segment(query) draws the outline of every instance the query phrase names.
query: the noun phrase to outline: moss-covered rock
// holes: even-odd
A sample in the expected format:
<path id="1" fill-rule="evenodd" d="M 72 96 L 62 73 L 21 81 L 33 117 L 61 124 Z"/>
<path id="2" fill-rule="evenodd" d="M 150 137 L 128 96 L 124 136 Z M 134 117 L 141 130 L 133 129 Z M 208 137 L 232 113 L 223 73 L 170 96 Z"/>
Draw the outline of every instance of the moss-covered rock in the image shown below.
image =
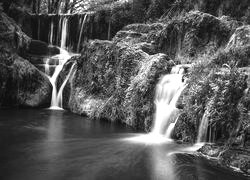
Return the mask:
<path id="1" fill-rule="evenodd" d="M 31 40 L 26 34 L 22 32 L 21 28 L 16 24 L 14 20 L 10 18 L 4 13 L 0 12 L 0 36 L 1 46 L 3 46 L 8 49 L 12 50 L 13 52 L 17 52 L 21 55 L 23 55 L 23 54 L 27 49 Z"/>
<path id="2" fill-rule="evenodd" d="M 50 101 L 51 97 L 52 87 L 48 78 L 34 66 L 26 60 L 22 58 L 17 55 L 8 56 L 10 62 L 5 64 L 1 63 L 0 90 L 1 97 L 0 103 L 0 107 L 11 107 L 15 106 L 34 107 L 47 107 L 50 105 Z"/>
<path id="3" fill-rule="evenodd" d="M 11 107 L 15 106 L 36 107 L 45 107 L 49 106 L 51 97 L 52 88 L 49 80 L 47 77 L 28 61 L 20 57 L 19 55 L 25 56 L 30 42 L 31 40 L 26 34 L 22 32 L 20 27 L 10 18 L 4 13 L 0 12 L 0 39 L 1 43 L 0 48 L 0 62 L 1 66 L 0 71 L 0 97 L 1 95 L 0 103 L 0 107 Z"/>
<path id="4" fill-rule="evenodd" d="M 152 124 L 154 109 L 154 90 L 160 76 L 170 72 L 171 68 L 174 64 L 166 55 L 162 54 L 149 55 L 141 50 L 133 47 L 126 43 L 96 40 L 84 45 L 81 57 L 77 59 L 77 69 L 72 80 L 69 83 L 70 90 L 67 98 L 64 99 L 64 105 L 68 98 L 67 107 L 74 112 L 81 114 L 86 114 L 94 118 L 107 119 L 111 121 L 116 121 L 123 122 L 136 128 L 139 129 L 149 130 Z"/>
<path id="5" fill-rule="evenodd" d="M 171 56 L 172 58 L 180 56 L 183 56 L 187 58 L 196 58 L 204 53 L 208 54 L 212 54 L 216 52 L 220 48 L 226 46 L 227 42 L 228 42 L 231 35 L 234 31 L 237 26 L 239 26 L 237 22 L 218 18 L 209 14 L 197 11 L 192 11 L 176 17 L 170 20 L 167 20 L 165 28 L 157 34 L 156 41 L 160 52 L 163 52 Z"/>

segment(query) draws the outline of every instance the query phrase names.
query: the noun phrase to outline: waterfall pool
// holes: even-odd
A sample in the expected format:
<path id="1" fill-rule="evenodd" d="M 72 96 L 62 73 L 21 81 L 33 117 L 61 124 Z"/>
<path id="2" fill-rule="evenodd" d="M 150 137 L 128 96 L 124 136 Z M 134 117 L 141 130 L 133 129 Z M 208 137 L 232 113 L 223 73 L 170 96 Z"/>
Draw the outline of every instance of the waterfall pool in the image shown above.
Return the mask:
<path id="1" fill-rule="evenodd" d="M 227 180 L 244 179 L 248 179 L 237 172 L 230 171 L 216 166 L 210 161 L 192 154 L 184 151 L 189 145 L 177 144 L 173 141 L 168 141 L 156 144 L 149 144 L 133 141 L 128 141 L 124 139 L 137 137 L 140 133 L 122 125 L 109 123 L 104 121 L 93 121 L 66 111 L 51 110 L 47 109 L 41 110 L 25 110 L 0 110 L 0 180 L 7 180 L 79 180 L 160 180 L 218 180 L 223 179 Z"/>

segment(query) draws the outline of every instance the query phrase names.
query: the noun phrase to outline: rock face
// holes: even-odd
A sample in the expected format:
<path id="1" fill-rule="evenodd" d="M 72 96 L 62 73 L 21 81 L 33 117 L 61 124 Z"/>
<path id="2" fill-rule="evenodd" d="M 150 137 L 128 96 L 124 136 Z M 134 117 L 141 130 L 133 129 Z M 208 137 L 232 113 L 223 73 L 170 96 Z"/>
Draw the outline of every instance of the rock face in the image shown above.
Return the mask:
<path id="1" fill-rule="evenodd" d="M 0 62 L 1 66 L 0 71 L 0 108 L 3 107 L 24 106 L 25 107 L 45 107 L 49 106 L 51 97 L 52 88 L 48 78 L 34 66 L 18 55 L 25 56 L 31 40 L 27 35 L 22 32 L 19 26 L 17 26 L 15 22 L 4 13 L 0 12 L 0 39 L 1 43 L 0 48 Z"/>
<path id="2" fill-rule="evenodd" d="M 7 16 L 5 13 L 0 12 L 0 32 L 1 46 L 3 46 L 13 51 L 13 52 L 17 52 L 21 55 L 23 55 L 23 54 L 28 47 L 31 40 L 25 33 L 23 33 L 20 27 L 16 25 L 15 21 Z"/>
<path id="3" fill-rule="evenodd" d="M 123 43 L 116 43 L 109 41 L 104 41 L 96 40 L 84 45 L 81 57 L 77 59 L 77 69 L 74 76 L 70 82 L 70 93 L 68 98 L 67 106 L 70 110 L 79 114 L 86 114 L 94 118 L 107 119 L 111 121 L 116 121 L 123 122 L 139 129 L 149 130 L 152 122 L 154 109 L 154 89 L 161 75 L 170 72 L 171 68 L 174 64 L 166 55 L 162 54 L 149 55 L 141 50 L 134 48 L 127 44 Z"/>
<path id="4" fill-rule="evenodd" d="M 156 38 L 156 42 L 158 46 L 159 51 L 170 55 L 172 58 L 177 57 L 190 58 L 192 60 L 203 54 L 213 54 L 220 48 L 226 46 L 232 33 L 240 24 L 236 21 L 229 20 L 221 18 L 221 19 L 206 13 L 201 12 L 197 11 L 192 11 L 183 15 L 168 21 L 165 26 L 163 30 L 159 32 Z"/>
<path id="5" fill-rule="evenodd" d="M 14 106 L 33 107 L 49 107 L 50 103 L 52 88 L 50 82 L 46 76 L 26 60 L 22 58 L 17 55 L 13 55 L 9 54 L 2 49 L 0 53 L 1 55 L 1 66 L 0 75 L 1 73 L 0 80 L 0 93 L 1 97 L 0 103 L 0 107 L 10 107 Z M 2 57 L 3 54 L 8 54 L 8 57 Z M 8 60 L 4 65 L 5 58 L 8 58 Z"/>

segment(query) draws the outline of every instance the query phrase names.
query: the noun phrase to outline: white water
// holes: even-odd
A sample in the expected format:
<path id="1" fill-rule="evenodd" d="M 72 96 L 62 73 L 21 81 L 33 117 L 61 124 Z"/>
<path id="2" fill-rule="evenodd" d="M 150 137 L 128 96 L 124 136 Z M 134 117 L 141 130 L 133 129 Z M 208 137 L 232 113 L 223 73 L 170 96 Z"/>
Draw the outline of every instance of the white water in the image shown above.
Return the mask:
<path id="1" fill-rule="evenodd" d="M 71 76 L 73 70 L 76 64 L 75 62 L 71 67 L 71 68 L 66 78 L 60 88 L 57 96 L 57 102 L 59 106 L 59 107 L 63 107 L 63 91 L 68 81 Z"/>
<path id="2" fill-rule="evenodd" d="M 81 51 L 80 50 L 80 47 L 82 36 L 84 26 L 86 23 L 86 21 L 88 14 L 86 13 L 82 22 L 80 31 L 78 43 L 77 48 L 77 52 Z"/>
<path id="3" fill-rule="evenodd" d="M 185 82 L 182 81 L 184 75 L 180 74 L 168 74 L 163 77 L 160 81 L 157 86 L 155 101 L 156 107 L 155 119 L 155 123 L 152 132 L 154 134 L 162 135 L 166 135 L 170 136 L 176 122 L 176 120 L 178 116 L 178 108 L 176 108 L 176 104 L 181 94 L 185 87 Z M 170 128 L 170 130 L 167 129 Z"/>
<path id="4" fill-rule="evenodd" d="M 207 110 L 206 110 L 202 118 L 201 125 L 200 123 L 198 134 L 197 143 L 207 142 L 206 141 L 207 137 L 208 123 L 208 114 L 209 114 Z"/>
<path id="5" fill-rule="evenodd" d="M 62 99 L 61 95 L 58 95 L 57 90 L 56 84 L 58 76 L 59 76 L 60 72 L 61 72 L 64 65 L 71 57 L 71 55 L 65 50 L 61 49 L 60 52 L 62 52 L 58 55 L 51 57 L 53 59 L 58 59 L 59 61 L 59 63 L 56 67 L 54 72 L 52 76 L 50 76 L 49 69 L 50 65 L 49 64 L 49 60 L 51 59 L 47 59 L 45 67 L 47 68 L 46 73 L 48 76 L 53 88 L 52 92 L 51 105 L 51 109 L 59 109 L 63 107 L 61 105 L 60 107 L 59 99 Z M 60 90 L 63 91 L 63 90 L 64 89 Z"/>
<path id="6" fill-rule="evenodd" d="M 183 75 L 184 71 L 183 67 L 179 66 L 174 66 L 171 72 L 173 74 L 168 74 L 162 77 L 158 84 L 157 84 L 155 97 L 156 113 L 155 111 L 154 125 L 151 133 L 145 135 L 141 135 L 137 137 L 130 138 L 127 140 L 134 142 L 151 143 L 149 144 L 156 143 L 163 143 L 171 141 L 171 135 L 176 123 L 178 119 L 179 111 L 177 107 L 176 109 L 176 104 L 183 90 L 185 89 L 186 85 L 185 80 L 183 83 Z"/>
<path id="7" fill-rule="evenodd" d="M 67 38 L 68 24 L 68 18 L 66 17 L 63 18 L 62 26 L 61 41 L 61 45 L 59 46 L 63 49 L 66 49 Z"/>
<path id="8" fill-rule="evenodd" d="M 49 42 L 52 46 L 53 42 L 54 28 L 54 26 L 53 21 L 51 21 L 50 34 Z"/>

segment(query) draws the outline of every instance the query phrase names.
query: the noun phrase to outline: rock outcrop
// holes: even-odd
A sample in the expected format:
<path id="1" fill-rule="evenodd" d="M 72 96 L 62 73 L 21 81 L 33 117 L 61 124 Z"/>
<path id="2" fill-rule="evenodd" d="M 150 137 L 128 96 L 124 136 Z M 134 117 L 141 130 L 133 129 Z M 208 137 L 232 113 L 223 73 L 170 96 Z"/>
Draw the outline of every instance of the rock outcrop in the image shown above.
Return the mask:
<path id="1" fill-rule="evenodd" d="M 169 73 L 174 63 L 166 55 L 162 54 L 149 55 L 141 50 L 133 47 L 126 43 L 95 40 L 85 45 L 82 51 L 81 57 L 77 59 L 77 68 L 71 81 L 70 81 L 68 98 L 64 98 L 65 100 L 69 99 L 67 106 L 70 110 L 79 114 L 86 114 L 94 118 L 106 119 L 113 121 L 123 122 L 136 128 L 140 129 L 149 130 L 152 124 L 154 108 L 154 90 L 157 82 L 161 75 Z"/>
<path id="2" fill-rule="evenodd" d="M 34 66 L 29 62 L 21 57 L 19 56 L 26 56 L 27 51 L 29 47 L 31 40 L 26 34 L 22 32 L 20 27 L 16 25 L 15 21 L 10 18 L 4 13 L 0 11 L 0 39 L 1 43 L 0 48 L 0 97 L 1 95 L 0 103 L 0 107 L 11 107 L 15 106 L 32 107 L 45 107 L 49 106 L 51 97 L 52 88 L 48 78 Z"/>

